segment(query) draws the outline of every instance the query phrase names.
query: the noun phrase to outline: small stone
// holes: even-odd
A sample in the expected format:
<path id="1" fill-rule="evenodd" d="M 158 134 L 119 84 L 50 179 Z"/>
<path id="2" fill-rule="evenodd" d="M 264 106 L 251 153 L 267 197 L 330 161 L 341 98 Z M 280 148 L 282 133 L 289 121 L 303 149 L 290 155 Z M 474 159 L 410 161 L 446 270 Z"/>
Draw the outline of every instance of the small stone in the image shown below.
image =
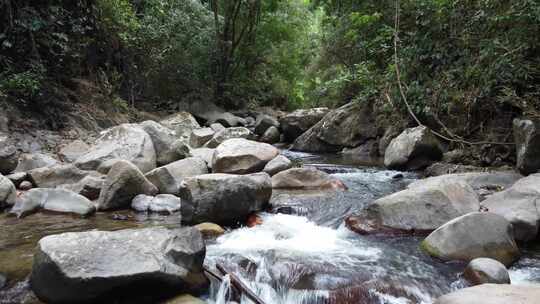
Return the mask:
<path id="1" fill-rule="evenodd" d="M 478 285 L 487 283 L 498 284 L 510 284 L 510 277 L 505 265 L 496 260 L 488 258 L 478 258 L 471 261 L 466 268 L 464 272 L 464 276 L 468 281 L 474 285 Z"/>
<path id="2" fill-rule="evenodd" d="M 31 182 L 27 181 L 22 181 L 24 182 L 21 182 L 19 186 L 19 190 L 23 191 L 27 191 L 33 188 L 33 186 Z"/>
<path id="3" fill-rule="evenodd" d="M 206 237 L 217 237 L 224 234 L 225 230 L 220 226 L 214 223 L 207 222 L 196 225 L 195 228 L 196 228 Z"/>

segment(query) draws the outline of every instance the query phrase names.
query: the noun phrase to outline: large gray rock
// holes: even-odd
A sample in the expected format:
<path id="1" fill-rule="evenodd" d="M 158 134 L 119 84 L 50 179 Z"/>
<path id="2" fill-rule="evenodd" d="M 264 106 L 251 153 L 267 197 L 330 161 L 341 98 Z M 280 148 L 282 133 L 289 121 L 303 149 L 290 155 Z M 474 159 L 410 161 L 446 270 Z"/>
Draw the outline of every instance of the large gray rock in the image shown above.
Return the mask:
<path id="1" fill-rule="evenodd" d="M 205 245 L 199 230 L 190 227 L 172 230 L 160 227 L 140 229 L 130 229 L 111 232 L 101 231 L 73 232 L 44 237 L 39 241 L 34 258 L 30 281 L 32 289 L 41 301 L 48 303 L 112 303 L 119 299 L 131 298 L 136 299 L 138 295 L 159 297 L 169 292 L 177 294 L 202 289 L 208 284 L 202 267 L 205 256 Z"/>
<path id="2" fill-rule="evenodd" d="M 136 165 L 142 172 L 148 172 L 156 167 L 156 152 L 151 137 L 137 125 L 129 124 L 122 124 L 108 130 L 97 140 L 92 148 L 84 155 L 77 159 L 76 165 L 83 170 L 96 170 L 104 162 L 113 159 L 120 159 L 129 161 Z"/>
<path id="3" fill-rule="evenodd" d="M 36 187 L 45 188 L 54 188 L 60 186 L 60 185 L 77 183 L 88 175 L 92 175 L 96 176 L 100 174 L 94 171 L 88 171 L 82 170 L 71 164 L 68 165 L 57 165 L 49 167 L 45 167 L 34 169 L 28 172 L 28 178 Z"/>
<path id="4" fill-rule="evenodd" d="M 387 168 L 400 170 L 405 169 L 412 170 L 421 169 L 442 158 L 443 152 L 440 142 L 426 126 L 419 126 L 418 127 L 406 129 L 397 137 L 392 140 L 385 151 L 384 163 Z"/>
<path id="5" fill-rule="evenodd" d="M 498 214 L 502 216 L 512 223 L 514 230 L 515 239 L 522 241 L 529 241 L 534 240 L 538 236 L 540 225 L 540 174 L 533 174 L 518 181 L 510 188 L 504 191 L 496 193 L 492 195 L 482 202 L 482 205 L 487 208 L 490 212 Z"/>
<path id="6" fill-rule="evenodd" d="M 540 297 L 540 287 L 536 285 L 511 285 L 489 284 L 484 284 L 480 285 L 459 290 L 443 296 L 436 300 L 434 304 L 537 304 Z"/>
<path id="7" fill-rule="evenodd" d="M 178 194 L 180 184 L 184 178 L 208 173 L 207 165 L 205 161 L 200 158 L 193 157 L 177 161 L 162 167 L 157 168 L 149 172 L 145 175 L 148 180 L 158 188 L 160 194 Z"/>
<path id="8" fill-rule="evenodd" d="M 185 112 L 178 112 L 178 113 L 171 115 L 159 122 L 164 126 L 174 131 L 177 137 L 182 139 L 189 140 L 189 136 L 192 130 L 195 129 L 200 128 L 199 124 L 192 114 Z"/>
<path id="9" fill-rule="evenodd" d="M 240 138 L 230 139 L 224 142 L 217 147 L 214 153 L 212 164 L 213 172 L 218 173 L 243 174 L 258 172 L 262 171 L 266 164 L 277 156 L 279 155 L 279 150 L 271 145 L 248 140 Z"/>
<path id="10" fill-rule="evenodd" d="M 9 139 L 7 135 L 0 133 L 0 174 L 9 174 L 16 170 L 18 163 L 18 155 L 17 150 Z"/>
<path id="11" fill-rule="evenodd" d="M 134 198 L 131 205 L 132 209 L 133 209 L 139 212 L 151 212 L 172 214 L 173 213 L 181 210 L 181 199 L 173 195 L 169 194 L 160 194 L 154 197 L 141 194 Z"/>
<path id="12" fill-rule="evenodd" d="M 242 127 L 236 127 L 232 128 L 229 128 L 216 132 L 212 139 L 207 142 L 203 147 L 210 148 L 215 148 L 227 140 L 235 138 L 242 138 L 250 140 L 254 140 L 255 136 L 249 129 Z"/>
<path id="13" fill-rule="evenodd" d="M 189 223 L 195 223 L 212 222 L 225 225 L 234 224 L 240 221 L 246 220 L 251 213 L 263 210 L 267 205 L 272 193 L 271 180 L 269 175 L 265 173 L 258 173 L 247 175 L 215 174 L 210 174 L 187 178 L 182 183 L 180 190 L 180 196 L 182 199 L 182 214 L 185 221 Z"/>
<path id="14" fill-rule="evenodd" d="M 57 188 L 65 189 L 74 192 L 83 196 L 91 200 L 95 200 L 99 198 L 100 193 L 105 181 L 105 176 L 95 174 L 97 175 L 90 175 L 86 176 L 82 179 L 76 183 L 70 184 L 61 185 Z"/>
<path id="15" fill-rule="evenodd" d="M 540 158 L 537 156 L 540 155 L 540 135 L 539 122 L 535 120 L 523 119 L 514 119 L 513 124 L 514 139 L 516 143 L 517 167 L 520 172 L 524 174 L 529 174 L 537 172 L 540 167 Z"/>
<path id="16" fill-rule="evenodd" d="M 14 214 L 18 217 L 24 217 L 42 209 L 53 212 L 77 214 L 83 216 L 88 216 L 94 213 L 96 209 L 92 202 L 80 195 L 67 190 L 61 189 L 36 188 L 25 192 L 22 196 L 17 199 L 16 203 L 10 211 L 10 213 Z"/>
<path id="17" fill-rule="evenodd" d="M 280 172 L 284 171 L 293 167 L 293 164 L 291 160 L 290 160 L 286 157 L 282 155 L 279 155 L 266 164 L 266 165 L 263 170 L 263 172 L 265 172 L 272 176 Z"/>
<path id="18" fill-rule="evenodd" d="M 376 140 L 368 140 L 363 144 L 355 148 L 345 148 L 341 153 L 344 157 L 346 159 L 356 164 L 377 165 L 380 163 L 380 159 L 378 151 L 378 145 Z"/>
<path id="19" fill-rule="evenodd" d="M 17 196 L 15 185 L 6 177 L 0 174 L 0 210 L 4 209 L 4 208 L 13 206 L 15 204 Z"/>
<path id="20" fill-rule="evenodd" d="M 442 179 L 423 184 L 380 198 L 366 208 L 358 215 L 347 218 L 348 227 L 361 234 L 378 233 L 389 233 L 393 234 L 406 233 L 429 233 L 451 220 L 471 212 L 479 211 L 480 205 L 477 195 L 469 184 L 462 182 L 453 182 Z"/>
<path id="21" fill-rule="evenodd" d="M 487 283 L 500 284 L 510 284 L 510 277 L 508 271 L 504 265 L 498 261 L 493 259 L 487 258 L 476 258 L 469 263 L 466 268 L 464 272 L 464 276 L 470 283 L 474 285 L 478 285 Z"/>
<path id="22" fill-rule="evenodd" d="M 62 161 L 68 162 L 70 163 L 75 162 L 78 158 L 87 153 L 90 148 L 90 146 L 81 140 L 75 140 L 59 148 L 58 155 Z"/>
<path id="23" fill-rule="evenodd" d="M 151 183 L 135 165 L 127 161 L 122 160 L 114 164 L 107 176 L 99 197 L 98 204 L 98 210 L 107 210 L 124 208 L 129 207 L 134 197 L 140 194 L 152 195 L 156 195 L 158 191 L 157 187 Z"/>
<path id="24" fill-rule="evenodd" d="M 346 189 L 345 185 L 339 180 L 324 172 L 313 168 L 292 168 L 275 174 L 272 178 L 272 187 L 275 189 Z"/>
<path id="25" fill-rule="evenodd" d="M 261 136 L 271 127 L 279 128 L 280 125 L 277 119 L 265 114 L 261 114 L 257 116 L 255 124 L 255 133 Z"/>
<path id="26" fill-rule="evenodd" d="M 271 144 L 277 143 L 280 141 L 281 135 L 277 127 L 271 126 L 266 130 L 262 136 L 261 135 L 260 141 L 263 142 Z"/>
<path id="27" fill-rule="evenodd" d="M 177 146 L 176 140 L 177 140 L 175 132 L 154 121 L 145 121 L 140 124 L 140 126 L 150 137 L 153 143 L 155 149 L 156 155 L 156 161 L 158 166 L 162 166 L 183 158 L 185 157 L 185 151 Z"/>
<path id="28" fill-rule="evenodd" d="M 15 171 L 18 172 L 27 172 L 34 169 L 41 168 L 50 167 L 54 166 L 59 165 L 58 161 L 50 156 L 45 154 L 37 153 L 30 154 L 22 154 L 19 159 L 19 163 Z"/>
<path id="29" fill-rule="evenodd" d="M 207 148 L 197 148 L 191 150 L 191 155 L 198 158 L 203 159 L 206 163 L 208 168 L 212 169 L 212 162 L 215 149 Z"/>
<path id="30" fill-rule="evenodd" d="M 285 137 L 286 141 L 292 142 L 301 135 L 317 123 L 329 112 L 329 108 L 313 108 L 311 109 L 300 109 L 293 112 L 283 117 L 279 120 L 281 128 Z"/>
<path id="31" fill-rule="evenodd" d="M 421 246 L 424 251 L 433 256 L 446 261 L 453 260 L 470 261 L 476 258 L 485 257 L 494 259 L 508 266 L 520 257 L 520 253 L 513 236 L 513 229 L 511 223 L 501 216 L 487 212 L 473 212 L 455 219 L 445 224 L 433 232 L 422 242 Z"/>
<path id="32" fill-rule="evenodd" d="M 219 123 L 228 128 L 229 127 L 246 126 L 246 120 L 233 114 L 225 111 L 225 110 L 210 102 L 199 101 L 191 104 L 188 109 L 192 114 L 198 118 L 206 122 L 206 125 L 210 125 L 214 123 Z"/>
<path id="33" fill-rule="evenodd" d="M 369 139 L 377 138 L 377 130 L 371 104 L 352 102 L 330 112 L 324 116 L 324 118 L 295 140 L 292 149 L 301 151 L 312 152 L 335 152 L 340 151 L 346 147 L 352 148 L 361 145 Z"/>
<path id="34" fill-rule="evenodd" d="M 214 137 L 215 132 L 212 128 L 208 127 L 209 128 L 205 128 L 195 129 L 193 130 L 190 136 L 190 143 L 191 147 L 196 148 L 197 148 L 201 147 Z"/>

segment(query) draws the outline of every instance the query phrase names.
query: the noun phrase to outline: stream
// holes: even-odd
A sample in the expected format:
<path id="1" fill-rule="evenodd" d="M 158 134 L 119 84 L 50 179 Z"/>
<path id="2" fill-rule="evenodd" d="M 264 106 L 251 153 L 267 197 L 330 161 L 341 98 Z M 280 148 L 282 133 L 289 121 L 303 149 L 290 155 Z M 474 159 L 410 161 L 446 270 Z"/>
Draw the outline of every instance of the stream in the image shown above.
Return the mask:
<path id="1" fill-rule="evenodd" d="M 400 190 L 419 177 L 415 174 L 383 170 L 336 156 L 328 156 L 282 151 L 288 157 L 332 174 L 344 182 L 348 192 L 275 191 L 272 200 L 276 205 L 270 213 L 261 213 L 262 224 L 254 227 L 229 230 L 222 236 L 207 243 L 206 265 L 213 270 L 218 263 L 239 278 L 267 304 L 340 303 L 379 303 L 383 304 L 432 303 L 439 296 L 467 285 L 460 277 L 464 267 L 463 263 L 443 263 L 425 255 L 419 250 L 420 237 L 397 237 L 361 236 L 350 231 L 343 225 L 343 219 L 348 215 L 362 209 L 375 199 Z M 0 273 L 8 277 L 8 286 L 0 292 L 0 304 L 23 303 L 39 303 L 29 291 L 27 277 L 30 272 L 34 247 L 42 236 L 70 231 L 82 231 L 94 229 L 111 230 L 159 225 L 178 227 L 178 219 L 173 216 L 150 216 L 124 211 L 113 213 L 99 213 L 87 220 L 63 215 L 35 214 L 21 220 L 0 213 Z M 523 257 L 509 270 L 513 284 L 540 283 L 540 246 L 523 249 Z M 230 301 L 229 281 L 212 281 L 209 294 L 202 297 L 210 303 L 224 304 Z M 249 299 L 242 297 L 240 303 L 252 303 Z M 401 178 L 395 178 L 396 174 L 402 174 Z"/>

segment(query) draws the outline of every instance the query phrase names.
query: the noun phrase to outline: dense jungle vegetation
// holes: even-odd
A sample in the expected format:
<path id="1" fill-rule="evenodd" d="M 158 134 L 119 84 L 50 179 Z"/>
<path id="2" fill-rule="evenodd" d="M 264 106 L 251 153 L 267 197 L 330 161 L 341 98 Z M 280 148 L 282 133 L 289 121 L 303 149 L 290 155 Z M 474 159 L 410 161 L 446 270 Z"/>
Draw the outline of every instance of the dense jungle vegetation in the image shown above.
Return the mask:
<path id="1" fill-rule="evenodd" d="M 540 2 L 533 0 L 502 1 L 498 0 L 180 0 L 0 0 L 0 98 L 21 107 L 44 108 L 67 103 L 71 98 L 65 92 L 82 79 L 93 84 L 106 101 L 122 108 L 151 106 L 157 109 L 172 107 L 179 101 L 211 100 L 228 108 L 271 106 L 287 109 L 317 106 L 338 106 L 354 100 L 374 103 L 381 116 L 408 119 L 404 98 L 409 102 L 412 110 L 422 121 L 455 136 L 467 137 L 476 130 L 484 128 L 491 118 L 503 119 L 523 114 L 535 115 L 540 106 Z"/>

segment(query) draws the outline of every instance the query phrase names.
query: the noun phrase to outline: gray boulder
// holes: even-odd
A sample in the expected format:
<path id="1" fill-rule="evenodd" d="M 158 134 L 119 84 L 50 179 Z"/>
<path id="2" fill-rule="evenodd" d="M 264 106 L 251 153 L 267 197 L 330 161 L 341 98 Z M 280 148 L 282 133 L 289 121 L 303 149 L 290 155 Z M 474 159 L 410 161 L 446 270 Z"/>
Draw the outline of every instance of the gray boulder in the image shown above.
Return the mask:
<path id="1" fill-rule="evenodd" d="M 177 140 L 175 132 L 154 121 L 145 121 L 140 124 L 140 126 L 150 137 L 153 143 L 155 149 L 156 155 L 156 161 L 158 166 L 162 166 L 183 158 L 184 158 L 186 153 L 180 148 L 178 148 L 176 141 Z"/>
<path id="2" fill-rule="evenodd" d="M 243 174 L 258 172 L 262 171 L 266 164 L 273 159 L 279 154 L 279 150 L 271 145 L 248 140 L 240 138 L 230 139 L 224 142 L 217 147 L 214 153 L 212 164 L 213 172 L 218 173 Z"/>
<path id="3" fill-rule="evenodd" d="M 322 171 L 312 168 L 292 168 L 275 174 L 272 178 L 272 187 L 275 189 L 346 189 L 346 186 L 338 179 Z"/>
<path id="4" fill-rule="evenodd" d="M 194 228 L 183 228 L 171 230 L 160 227 L 140 229 L 132 229 L 109 232 L 103 231 L 72 232 L 44 237 L 39 241 L 34 258 L 30 280 L 31 288 L 41 301 L 48 303 L 108 303 L 129 297 L 137 300 L 137 295 L 146 297 L 153 296 L 159 298 L 170 292 L 175 294 L 202 290 L 208 284 L 202 267 L 205 256 L 205 244 L 199 231 Z M 144 288 L 149 286 L 159 286 L 159 288 Z"/>
<path id="5" fill-rule="evenodd" d="M 485 207 L 491 212 L 502 216 L 512 223 L 514 230 L 515 239 L 522 241 L 528 241 L 535 240 L 538 235 L 540 226 L 540 174 L 533 174 L 518 181 L 511 187 L 504 191 L 496 193 L 487 198 L 482 204 Z"/>
<path id="6" fill-rule="evenodd" d="M 300 109 L 293 112 L 283 117 L 279 120 L 281 128 L 287 142 L 292 142 L 301 135 L 317 123 L 329 112 L 329 108 L 314 108 L 310 109 Z"/>
<path id="7" fill-rule="evenodd" d="M 15 186 L 8 178 L 0 174 L 0 210 L 4 209 L 4 208 L 13 206 L 15 203 L 17 198 L 17 194 Z"/>
<path id="8" fill-rule="evenodd" d="M 361 145 L 369 139 L 373 139 L 377 137 L 377 131 L 371 103 L 352 102 L 330 112 L 321 120 L 311 128 L 295 140 L 292 149 L 301 151 L 312 152 L 337 152 L 346 147 L 352 148 Z"/>
<path id="9" fill-rule="evenodd" d="M 478 285 L 487 283 L 498 284 L 510 284 L 510 277 L 508 271 L 504 265 L 498 261 L 493 259 L 487 258 L 476 258 L 469 263 L 466 268 L 464 272 L 464 276 L 470 283 L 474 285 Z"/>
<path id="10" fill-rule="evenodd" d="M 28 176 L 26 172 L 17 172 L 5 176 L 12 181 L 11 182 L 17 187 L 19 187 L 19 186 L 22 182 L 27 180 Z"/>
<path id="11" fill-rule="evenodd" d="M 255 124 L 255 133 L 261 136 L 271 127 L 279 128 L 280 125 L 277 119 L 265 114 L 261 114 L 257 116 Z"/>
<path id="12" fill-rule="evenodd" d="M 421 244 L 421 248 L 427 253 L 435 257 L 446 261 L 455 260 L 459 260 L 468 262 L 476 258 L 485 257 L 494 259 L 508 266 L 520 257 L 520 253 L 513 236 L 513 229 L 511 223 L 501 216 L 487 212 L 473 212 L 450 221 L 431 233 Z"/>
<path id="13" fill-rule="evenodd" d="M 181 199 L 173 195 L 169 194 L 160 194 L 154 197 L 142 194 L 135 197 L 132 202 L 131 207 L 135 210 L 139 212 L 147 212 L 164 213 L 171 214 L 181 210 Z"/>
<path id="14" fill-rule="evenodd" d="M 81 216 L 88 216 L 94 213 L 96 209 L 92 202 L 86 198 L 68 190 L 60 189 L 36 188 L 25 192 L 22 196 L 17 199 L 16 203 L 10 211 L 10 213 L 15 215 L 20 218 L 28 215 L 43 209 L 47 211 L 62 213 L 68 213 L 77 214 Z"/>
<path id="15" fill-rule="evenodd" d="M 224 126 L 219 123 L 211 123 L 209 127 L 216 133 L 221 131 L 227 128 L 224 127 Z"/>
<path id="16" fill-rule="evenodd" d="M 537 304 L 540 297 L 540 287 L 533 285 L 512 285 L 490 284 L 484 284 L 467 288 L 456 291 L 438 298 L 434 304 L 511 304 Z"/>
<path id="17" fill-rule="evenodd" d="M 282 155 L 279 155 L 266 164 L 266 165 L 263 170 L 263 172 L 265 172 L 272 176 L 280 172 L 284 171 L 293 167 L 293 164 L 291 160 L 290 160 L 286 157 Z"/>
<path id="18" fill-rule="evenodd" d="M 57 165 L 49 167 L 44 167 L 31 170 L 28 173 L 28 178 L 36 187 L 45 188 L 54 188 L 64 184 L 72 184 L 78 182 L 84 178 L 89 175 L 100 175 L 94 171 L 88 171 L 82 170 L 71 164 L 67 165 Z"/>
<path id="19" fill-rule="evenodd" d="M 123 161 L 116 162 L 112 167 L 106 178 L 98 200 L 98 210 L 107 210 L 124 208 L 129 207 L 134 197 L 140 194 L 155 195 L 159 192 L 156 186 L 151 183 L 135 165 L 127 161 L 121 160 Z"/>
<path id="20" fill-rule="evenodd" d="M 202 159 L 206 162 L 208 168 L 212 169 L 212 162 L 215 149 L 207 148 L 197 148 L 192 150 L 191 151 L 191 155 L 194 157 Z"/>
<path id="21" fill-rule="evenodd" d="M 68 162 L 70 163 L 75 162 L 78 158 L 87 153 L 90 148 L 90 146 L 81 140 L 75 140 L 59 148 L 58 155 L 62 161 Z"/>
<path id="22" fill-rule="evenodd" d="M 418 127 L 406 129 L 397 137 L 392 140 L 385 151 L 384 163 L 387 168 L 402 170 L 404 169 L 413 170 L 421 169 L 442 158 L 443 152 L 440 142 L 426 126 L 419 126 Z"/>
<path id="23" fill-rule="evenodd" d="M 182 139 L 189 140 L 189 136 L 192 130 L 196 129 L 201 127 L 193 115 L 187 112 L 178 112 L 160 121 L 162 125 L 174 131 L 177 137 Z"/>
<path id="24" fill-rule="evenodd" d="M 147 173 L 145 176 L 148 180 L 158 188 L 160 194 L 178 194 L 180 184 L 184 178 L 208 173 L 207 165 L 205 161 L 199 158 L 191 157 L 171 163 L 165 166 L 157 168 Z"/>
<path id="25" fill-rule="evenodd" d="M 228 128 L 231 127 L 246 126 L 247 124 L 246 120 L 233 114 L 229 112 L 207 112 L 205 116 L 207 121 L 207 124 L 218 123 Z"/>
<path id="26" fill-rule="evenodd" d="M 0 132 L 0 174 L 4 174 L 6 175 L 11 173 L 16 170 L 18 163 L 18 154 L 17 150 L 7 136 Z"/>
<path id="27" fill-rule="evenodd" d="M 209 128 L 205 128 L 195 129 L 193 130 L 190 136 L 190 143 L 191 147 L 196 148 L 202 147 L 205 144 L 210 140 L 212 139 L 215 133 L 214 129 L 207 127 Z"/>
<path id="28" fill-rule="evenodd" d="M 113 159 L 120 159 L 129 161 L 136 165 L 142 172 L 148 172 L 156 167 L 156 152 L 151 137 L 137 125 L 131 124 L 122 124 L 108 130 L 97 140 L 92 148 L 85 154 L 79 158 L 75 163 L 78 167 L 84 170 L 96 170 L 104 162 Z"/>
<path id="29" fill-rule="evenodd" d="M 540 141 L 539 122 L 535 120 L 523 119 L 514 119 L 513 124 L 514 139 L 516 143 L 517 167 L 520 172 L 524 174 L 529 174 L 537 172 L 540 167 L 540 158 L 537 156 L 540 155 Z"/>
<path id="30" fill-rule="evenodd" d="M 19 163 L 14 172 L 27 172 L 34 169 L 41 168 L 50 167 L 54 166 L 59 165 L 59 162 L 55 159 L 48 155 L 39 153 L 34 153 L 30 154 L 22 154 L 19 159 Z"/>
<path id="31" fill-rule="evenodd" d="M 366 141 L 365 143 L 355 148 L 345 148 L 341 153 L 344 157 L 346 159 L 358 164 L 380 164 L 380 159 L 378 151 L 378 144 L 376 140 L 371 140 Z"/>
<path id="32" fill-rule="evenodd" d="M 255 140 L 255 136 L 249 129 L 242 127 L 236 127 L 232 128 L 229 128 L 216 132 L 212 139 L 205 144 L 204 147 L 209 148 L 215 148 L 227 140 L 235 138 L 242 138 L 251 140 Z"/>
<path id="33" fill-rule="evenodd" d="M 433 231 L 449 221 L 458 217 L 472 212 L 479 211 L 480 205 L 477 195 L 469 184 L 462 182 L 453 182 L 442 179 L 430 183 L 426 183 L 380 198 L 371 204 L 358 215 L 347 218 L 347 224 L 350 229 L 362 234 L 377 233 L 402 234 L 424 234 Z"/>
<path id="34" fill-rule="evenodd" d="M 74 192 L 83 196 L 91 200 L 95 200 L 99 198 L 100 193 L 105 181 L 105 176 L 101 175 L 88 175 L 76 183 L 72 184 L 61 185 L 57 188 L 65 189 Z"/>
<path id="35" fill-rule="evenodd" d="M 239 221 L 246 220 L 251 213 L 263 210 L 267 205 L 272 193 L 271 180 L 269 175 L 265 173 L 258 173 L 247 175 L 215 174 L 210 174 L 187 178 L 182 183 L 180 190 L 180 196 L 182 200 L 182 214 L 185 221 L 194 224 L 206 222 L 212 222 L 224 225 L 235 224 Z"/>
<path id="36" fill-rule="evenodd" d="M 271 126 L 266 130 L 262 136 L 261 135 L 260 141 L 263 142 L 271 144 L 277 143 L 280 141 L 281 135 L 277 127 Z"/>

